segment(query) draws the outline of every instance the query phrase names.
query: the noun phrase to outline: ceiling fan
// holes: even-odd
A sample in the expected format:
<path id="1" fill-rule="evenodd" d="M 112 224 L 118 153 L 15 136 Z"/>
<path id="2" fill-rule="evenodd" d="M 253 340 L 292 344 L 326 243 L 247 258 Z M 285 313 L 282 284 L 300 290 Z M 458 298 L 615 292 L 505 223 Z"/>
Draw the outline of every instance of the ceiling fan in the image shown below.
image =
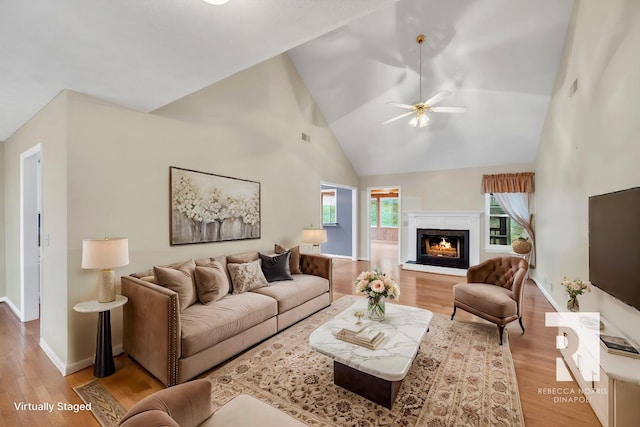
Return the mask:
<path id="1" fill-rule="evenodd" d="M 446 90 L 442 90 L 437 93 L 426 100 L 413 104 L 407 104 L 392 102 L 388 102 L 388 104 L 398 107 L 410 110 L 408 112 L 401 114 L 382 123 L 387 124 L 407 116 L 414 115 L 408 123 L 410 126 L 415 127 L 417 126 L 421 128 L 427 125 L 429 122 L 428 112 L 441 113 L 462 113 L 466 111 L 466 107 L 459 106 L 451 107 L 439 106 L 441 107 L 434 106 L 448 96 L 453 93 Z M 421 34 L 415 38 L 420 47 L 420 85 L 419 100 L 423 99 L 422 96 L 422 44 L 425 40 L 425 36 Z"/>

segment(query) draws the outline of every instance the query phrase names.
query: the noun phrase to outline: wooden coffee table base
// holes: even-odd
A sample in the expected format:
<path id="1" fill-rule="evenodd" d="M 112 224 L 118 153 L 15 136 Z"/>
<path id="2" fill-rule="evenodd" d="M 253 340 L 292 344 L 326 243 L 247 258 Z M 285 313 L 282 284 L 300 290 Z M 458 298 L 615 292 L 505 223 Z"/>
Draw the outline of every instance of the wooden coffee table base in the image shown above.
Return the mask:
<path id="1" fill-rule="evenodd" d="M 402 381 L 388 381 L 350 367 L 338 362 L 334 361 L 334 383 L 339 386 L 345 389 L 355 393 L 389 409 L 391 409 L 400 388 Z"/>

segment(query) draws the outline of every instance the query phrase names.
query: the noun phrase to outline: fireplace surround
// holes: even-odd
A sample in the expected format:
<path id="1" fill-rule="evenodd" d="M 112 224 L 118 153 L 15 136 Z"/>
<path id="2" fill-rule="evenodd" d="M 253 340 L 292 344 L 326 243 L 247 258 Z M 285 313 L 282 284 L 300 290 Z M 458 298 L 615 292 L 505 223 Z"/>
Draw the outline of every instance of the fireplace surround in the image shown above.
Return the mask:
<path id="1" fill-rule="evenodd" d="M 407 212 L 407 237 L 404 248 L 408 259 L 403 265 L 403 269 L 454 275 L 465 276 L 468 266 L 478 264 L 480 259 L 480 217 L 482 212 L 476 211 L 432 211 L 430 212 Z M 419 250 L 418 229 L 452 233 L 463 232 L 460 236 L 452 236 L 457 238 L 445 241 L 463 254 L 468 253 L 464 264 L 451 260 L 442 260 L 442 258 L 452 258 L 452 251 L 448 251 L 446 243 L 440 250 L 440 254 L 431 252 L 432 258 L 441 258 L 440 260 L 430 264 L 424 264 L 418 259 Z M 435 237 L 442 237 L 435 233 L 431 241 L 433 246 L 437 243 Z M 464 244 L 459 241 L 461 237 L 465 240 Z"/>

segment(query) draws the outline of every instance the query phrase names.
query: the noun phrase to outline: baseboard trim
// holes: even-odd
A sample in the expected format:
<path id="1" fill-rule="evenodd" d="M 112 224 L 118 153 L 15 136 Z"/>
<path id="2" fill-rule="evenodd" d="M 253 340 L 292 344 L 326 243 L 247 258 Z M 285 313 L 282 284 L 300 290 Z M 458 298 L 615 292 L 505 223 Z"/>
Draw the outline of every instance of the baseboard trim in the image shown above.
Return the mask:
<path id="1" fill-rule="evenodd" d="M 65 376 L 72 374 L 88 367 L 94 365 L 95 359 L 95 355 L 89 357 L 73 363 L 67 365 L 66 370 Z M 122 344 L 118 344 L 120 345 L 113 346 L 112 350 L 114 357 L 124 352 Z"/>
<path id="2" fill-rule="evenodd" d="M 40 348 L 41 348 L 54 365 L 60 372 L 63 376 L 67 376 L 65 365 L 52 348 L 47 344 L 45 340 L 41 337 L 39 343 Z"/>
<path id="3" fill-rule="evenodd" d="M 553 298 L 546 288 L 544 288 L 540 282 L 539 282 L 534 278 L 528 277 L 532 280 L 533 280 L 536 285 L 547 300 L 553 307 L 557 312 L 565 311 L 558 304 Z"/>
<path id="4" fill-rule="evenodd" d="M 335 258 L 351 260 L 356 260 L 351 256 L 339 255 L 324 253 L 321 255 L 329 256 L 327 257 Z"/>
<path id="5" fill-rule="evenodd" d="M 16 317 L 17 317 L 20 322 L 24 322 L 22 314 L 20 311 L 12 302 L 8 297 L 0 297 L 0 302 L 2 302 L 6 303 Z"/>

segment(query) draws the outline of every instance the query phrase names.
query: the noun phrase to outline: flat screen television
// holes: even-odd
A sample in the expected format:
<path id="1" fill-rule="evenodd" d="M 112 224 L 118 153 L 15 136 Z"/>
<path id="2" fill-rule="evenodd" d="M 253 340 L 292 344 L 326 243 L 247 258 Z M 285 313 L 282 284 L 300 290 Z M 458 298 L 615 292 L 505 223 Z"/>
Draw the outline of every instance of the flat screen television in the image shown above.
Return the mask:
<path id="1" fill-rule="evenodd" d="M 595 286 L 627 304 L 640 310 L 640 186 L 630 189 L 589 197 L 589 279 Z"/>

